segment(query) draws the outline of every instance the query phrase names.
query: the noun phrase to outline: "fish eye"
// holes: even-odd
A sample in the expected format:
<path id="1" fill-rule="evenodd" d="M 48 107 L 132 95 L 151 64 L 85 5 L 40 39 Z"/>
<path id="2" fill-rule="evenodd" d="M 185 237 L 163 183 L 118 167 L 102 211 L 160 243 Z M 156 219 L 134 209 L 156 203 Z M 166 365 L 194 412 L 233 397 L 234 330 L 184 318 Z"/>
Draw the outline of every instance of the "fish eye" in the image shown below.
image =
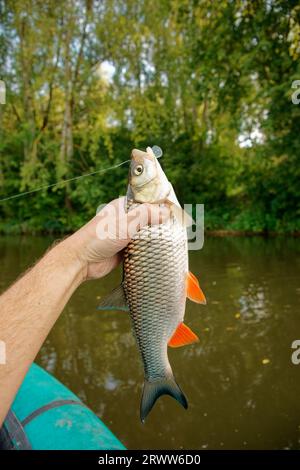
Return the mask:
<path id="1" fill-rule="evenodd" d="M 143 165 L 137 165 L 134 169 L 134 174 L 137 175 L 137 176 L 142 174 L 144 169 Z"/>

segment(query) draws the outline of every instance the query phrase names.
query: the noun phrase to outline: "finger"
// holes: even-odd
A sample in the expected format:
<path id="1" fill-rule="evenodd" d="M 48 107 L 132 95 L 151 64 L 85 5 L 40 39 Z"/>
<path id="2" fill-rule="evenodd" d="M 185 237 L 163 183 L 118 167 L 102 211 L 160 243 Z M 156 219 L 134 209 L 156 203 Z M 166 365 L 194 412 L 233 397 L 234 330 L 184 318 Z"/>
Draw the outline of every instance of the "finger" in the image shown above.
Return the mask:
<path id="1" fill-rule="evenodd" d="M 143 227 L 149 225 L 157 225 L 162 223 L 166 221 L 170 216 L 170 209 L 167 207 L 144 203 L 139 205 L 135 208 L 126 213 L 119 218 L 119 240 L 123 240 L 128 243 L 133 236 Z"/>
<path id="2" fill-rule="evenodd" d="M 96 231 L 98 240 L 102 240 L 105 244 L 105 251 L 108 257 L 126 247 L 130 240 L 141 228 L 147 225 L 156 225 L 165 222 L 170 216 L 170 209 L 167 207 L 150 204 L 142 204 L 126 213 L 114 200 L 114 204 L 111 204 L 104 209 L 98 220 Z"/>
<path id="3" fill-rule="evenodd" d="M 122 254 L 118 252 L 118 253 L 105 260 L 105 265 L 103 261 L 103 267 L 102 276 L 104 276 L 110 272 L 114 269 L 119 265 L 123 258 Z"/>
<path id="4" fill-rule="evenodd" d="M 106 258 L 105 258 L 98 262 L 94 262 L 89 265 L 88 269 L 87 278 L 90 279 L 97 279 L 103 277 L 109 273 L 115 268 L 119 265 L 123 258 L 122 253 L 118 253 L 110 257 Z"/>

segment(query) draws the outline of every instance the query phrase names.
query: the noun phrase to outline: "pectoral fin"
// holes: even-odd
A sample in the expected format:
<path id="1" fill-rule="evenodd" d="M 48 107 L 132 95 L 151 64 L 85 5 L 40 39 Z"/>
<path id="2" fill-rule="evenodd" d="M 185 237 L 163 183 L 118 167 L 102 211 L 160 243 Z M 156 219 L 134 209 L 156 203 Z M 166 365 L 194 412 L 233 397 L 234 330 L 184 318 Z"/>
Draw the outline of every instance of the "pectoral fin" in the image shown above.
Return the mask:
<path id="1" fill-rule="evenodd" d="M 187 275 L 186 279 L 187 293 L 187 297 L 191 300 L 197 303 L 206 304 L 206 299 L 197 279 L 191 272 L 188 272 Z"/>
<path id="2" fill-rule="evenodd" d="M 100 304 L 98 305 L 97 310 L 112 310 L 129 311 L 128 305 L 127 304 L 123 286 L 122 284 L 116 288 L 109 294 L 101 300 Z"/>
<path id="3" fill-rule="evenodd" d="M 176 219 L 182 226 L 189 227 L 193 225 L 194 224 L 194 220 L 193 219 L 186 211 L 176 204 L 168 199 L 164 202 L 170 207 L 171 211 Z"/>
<path id="4" fill-rule="evenodd" d="M 177 328 L 171 339 L 170 339 L 168 344 L 169 346 L 174 348 L 178 347 L 183 346 L 197 342 L 199 339 L 195 333 L 186 325 L 184 323 L 180 323 Z"/>

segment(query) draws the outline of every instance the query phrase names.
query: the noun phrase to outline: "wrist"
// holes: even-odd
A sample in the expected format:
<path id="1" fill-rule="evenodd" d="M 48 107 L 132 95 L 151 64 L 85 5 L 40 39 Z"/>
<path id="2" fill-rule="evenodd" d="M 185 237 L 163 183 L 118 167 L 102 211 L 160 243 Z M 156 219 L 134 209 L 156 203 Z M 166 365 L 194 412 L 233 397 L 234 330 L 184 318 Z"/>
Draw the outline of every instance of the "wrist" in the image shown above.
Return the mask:
<path id="1" fill-rule="evenodd" d="M 77 243 L 77 240 L 72 237 L 74 236 L 69 236 L 53 248 L 50 253 L 53 251 L 55 256 L 58 258 L 60 263 L 73 279 L 76 285 L 79 285 L 86 280 L 87 274 L 87 264 L 80 255 L 80 248 Z"/>

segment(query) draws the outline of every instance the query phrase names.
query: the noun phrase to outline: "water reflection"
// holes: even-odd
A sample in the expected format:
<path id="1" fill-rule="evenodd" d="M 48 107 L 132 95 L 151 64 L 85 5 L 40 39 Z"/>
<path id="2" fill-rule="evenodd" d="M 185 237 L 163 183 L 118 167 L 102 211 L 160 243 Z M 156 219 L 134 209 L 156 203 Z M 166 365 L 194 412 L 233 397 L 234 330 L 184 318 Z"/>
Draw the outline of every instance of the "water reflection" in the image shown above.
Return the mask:
<path id="1" fill-rule="evenodd" d="M 300 338 L 299 301 L 300 241 L 296 239 L 229 238 L 225 239 L 206 239 L 203 251 L 191 253 L 190 268 L 199 278 L 208 301 L 206 307 L 187 302 L 186 323 L 200 336 L 200 343 L 188 347 L 170 351 L 170 359 L 176 378 L 189 398 L 189 410 L 185 411 L 170 397 L 160 399 L 144 427 L 139 423 L 139 403 L 143 380 L 142 369 L 131 331 L 130 321 L 126 313 L 96 311 L 97 297 L 104 295 L 119 283 L 120 272 L 115 272 L 103 280 L 86 283 L 75 294 L 46 341 L 38 357 L 38 362 L 56 376 L 82 398 L 110 427 L 129 448 L 298 448 L 300 437 L 299 393 L 300 389 L 300 368 L 291 364 L 290 357 L 292 340 Z M 0 283 L 2 289 L 41 254 L 52 240 L 43 238 L 4 238 L 0 239 L 1 274 Z"/>

